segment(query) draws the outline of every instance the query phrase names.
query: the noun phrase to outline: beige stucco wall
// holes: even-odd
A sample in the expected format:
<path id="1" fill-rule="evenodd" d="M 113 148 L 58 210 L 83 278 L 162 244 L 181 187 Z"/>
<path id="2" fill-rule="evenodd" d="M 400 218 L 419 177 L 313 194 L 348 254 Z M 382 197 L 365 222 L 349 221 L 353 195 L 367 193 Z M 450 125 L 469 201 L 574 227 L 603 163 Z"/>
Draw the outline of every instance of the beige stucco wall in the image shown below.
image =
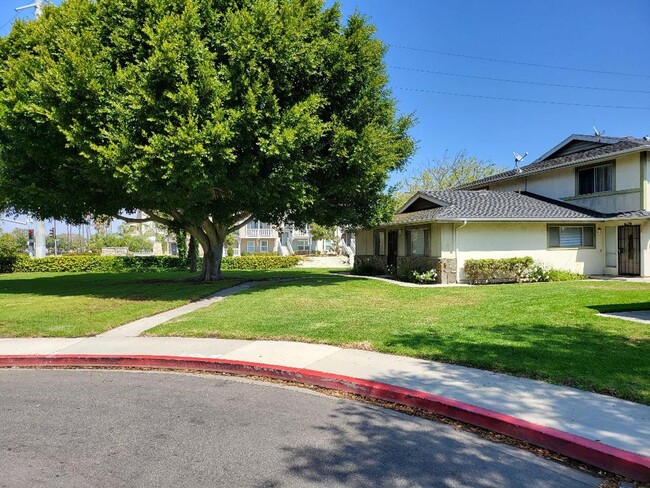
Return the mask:
<path id="1" fill-rule="evenodd" d="M 561 168 L 548 173 L 535 175 L 528 177 L 526 187 L 527 191 L 538 194 L 557 199 L 574 196 L 576 192 L 575 181 L 576 181 L 575 172 L 575 168 Z"/>
<path id="2" fill-rule="evenodd" d="M 633 189 L 638 189 L 640 186 L 640 154 L 635 154 L 623 156 L 616 159 L 616 175 L 615 179 L 616 183 L 616 190 L 619 191 Z"/>
<path id="3" fill-rule="evenodd" d="M 500 182 L 490 183 L 489 190 L 500 191 L 525 191 L 525 182 L 524 178 L 516 178 L 518 179 L 509 180 Z"/>
<path id="4" fill-rule="evenodd" d="M 639 153 L 622 156 L 616 159 L 615 168 L 615 186 L 614 191 L 624 193 L 588 196 L 576 196 L 576 167 L 562 168 L 518 179 L 490 184 L 489 189 L 503 191 L 516 191 L 523 190 L 557 199 L 570 199 L 571 203 L 606 213 L 611 213 L 637 210 L 641 208 L 650 208 L 650 201 L 648 195 L 642 198 L 641 189 L 641 157 Z"/>
<path id="5" fill-rule="evenodd" d="M 464 281 L 464 260 L 472 259 L 522 257 L 529 256 L 549 267 L 587 274 L 603 274 L 603 230 L 600 236 L 596 232 L 596 249 L 547 249 L 547 224 L 543 223 L 470 223 L 457 231 L 458 253 L 458 267 L 460 271 L 460 279 Z"/>
<path id="6" fill-rule="evenodd" d="M 650 222 L 646 221 L 641 224 L 641 276 L 650 277 Z"/>
<path id="7" fill-rule="evenodd" d="M 646 156 L 641 158 L 642 164 L 645 159 L 641 173 L 643 177 L 642 185 L 643 197 L 643 209 L 650 210 L 650 154 L 646 153 Z"/>
<path id="8" fill-rule="evenodd" d="M 359 230 L 355 233 L 355 237 L 356 253 L 359 255 L 370 255 L 374 254 L 373 234 L 373 230 L 367 230 L 363 229 Z"/>

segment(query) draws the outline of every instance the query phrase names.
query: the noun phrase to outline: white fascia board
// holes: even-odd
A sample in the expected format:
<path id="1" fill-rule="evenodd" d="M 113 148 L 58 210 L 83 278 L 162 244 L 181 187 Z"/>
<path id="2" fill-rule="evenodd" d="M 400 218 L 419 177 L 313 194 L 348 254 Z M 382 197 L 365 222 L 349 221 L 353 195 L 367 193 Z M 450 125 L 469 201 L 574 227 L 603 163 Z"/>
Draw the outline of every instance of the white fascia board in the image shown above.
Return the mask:
<path id="1" fill-rule="evenodd" d="M 401 214 L 417 200 L 420 198 L 427 200 L 439 206 L 443 207 L 449 205 L 449 203 L 435 198 L 423 192 L 418 192 L 412 196 L 404 205 L 397 210 L 396 214 Z"/>
<path id="2" fill-rule="evenodd" d="M 573 134 L 536 159 L 530 164 L 534 164 L 545 159 L 547 157 L 560 149 L 565 146 L 574 141 L 599 142 L 606 144 L 613 144 L 619 142 L 623 140 L 623 138 L 610 138 L 585 135 Z M 603 139 L 608 139 L 607 141 L 603 141 Z"/>

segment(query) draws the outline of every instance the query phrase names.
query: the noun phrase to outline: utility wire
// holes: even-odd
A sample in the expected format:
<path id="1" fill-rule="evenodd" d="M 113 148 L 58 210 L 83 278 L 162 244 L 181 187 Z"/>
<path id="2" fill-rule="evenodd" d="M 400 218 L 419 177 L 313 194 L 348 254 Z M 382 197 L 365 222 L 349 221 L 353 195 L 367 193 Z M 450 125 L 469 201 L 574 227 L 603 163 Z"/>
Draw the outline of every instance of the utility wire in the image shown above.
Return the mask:
<path id="1" fill-rule="evenodd" d="M 553 83 L 537 82 L 521 80 L 515 80 L 480 76 L 454 73 L 436 71 L 396 66 L 389 66 L 390 68 L 415 72 L 440 75 L 484 80 L 502 82 L 515 83 L 533 85 L 556 87 L 565 88 L 606 91 L 638 93 L 650 94 L 650 91 L 644 90 L 599 87 L 559 84 Z"/>
<path id="2" fill-rule="evenodd" d="M 422 89 L 418 89 L 402 87 L 393 87 L 394 89 L 408 91 L 426 93 L 464 97 L 505 101 L 509 101 L 530 103 L 558 105 L 575 106 L 597 108 L 621 109 L 644 110 L 650 110 L 650 107 L 617 106 L 592 104 L 586 104 L 567 102 L 521 99 L 491 96 L 457 93 Z"/>
<path id="3" fill-rule="evenodd" d="M 613 75 L 637 77 L 650 78 L 650 74 L 642 74 L 621 72 L 597 70 L 582 68 L 541 64 L 526 62 L 486 57 L 440 51 L 392 44 L 388 44 L 389 47 L 400 49 L 450 56 L 487 61 L 536 67 L 572 71 Z"/>
<path id="4" fill-rule="evenodd" d="M 4 24 L 1 26 L 0 27 L 0 32 L 4 30 L 5 26 L 6 27 L 14 21 L 19 14 L 21 12 L 17 12 L 15 15 Z"/>

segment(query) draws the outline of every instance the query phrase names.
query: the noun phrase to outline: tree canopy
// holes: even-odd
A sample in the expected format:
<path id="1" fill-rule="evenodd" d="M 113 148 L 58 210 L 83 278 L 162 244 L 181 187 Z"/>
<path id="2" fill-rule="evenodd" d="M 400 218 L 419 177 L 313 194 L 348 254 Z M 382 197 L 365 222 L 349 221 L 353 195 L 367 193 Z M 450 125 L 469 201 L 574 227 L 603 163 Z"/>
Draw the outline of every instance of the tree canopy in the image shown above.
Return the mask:
<path id="1" fill-rule="evenodd" d="M 0 45 L 0 203 L 41 218 L 56 218 L 79 224 L 90 214 L 112 216 L 141 209 L 153 220 L 190 233 L 204 249 L 203 279 L 219 278 L 222 245 L 226 235 L 253 218 L 268 222 L 290 221 L 300 225 L 316 222 L 322 225 L 370 225 L 387 216 L 390 201 L 384 191 L 388 172 L 402 168 L 415 146 L 408 134 L 413 119 L 398 114 L 389 90 L 383 59 L 385 47 L 375 36 L 375 29 L 360 14 L 343 21 L 337 5 L 325 9 L 324 0 L 66 0 L 58 7 L 46 8 L 40 20 L 16 23 Z"/>
<path id="2" fill-rule="evenodd" d="M 399 205 L 406 202 L 413 194 L 419 191 L 452 189 L 456 187 L 507 170 L 490 162 L 481 160 L 474 156 L 468 155 L 466 150 L 461 150 L 451 157 L 446 152 L 442 158 L 437 158 L 418 168 L 408 177 L 399 183 L 396 198 Z"/>

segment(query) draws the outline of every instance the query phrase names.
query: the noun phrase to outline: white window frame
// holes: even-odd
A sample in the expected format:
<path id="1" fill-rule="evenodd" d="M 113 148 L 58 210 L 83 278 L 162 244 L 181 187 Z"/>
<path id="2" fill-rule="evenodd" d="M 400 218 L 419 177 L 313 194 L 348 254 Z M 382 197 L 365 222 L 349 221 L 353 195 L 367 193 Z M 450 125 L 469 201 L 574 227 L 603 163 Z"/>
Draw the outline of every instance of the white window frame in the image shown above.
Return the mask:
<path id="1" fill-rule="evenodd" d="M 247 253 L 254 253 L 256 250 L 256 246 L 255 241 L 247 241 L 247 245 L 246 250 Z M 251 251 L 251 247 L 252 245 L 252 249 Z"/>
<path id="2" fill-rule="evenodd" d="M 308 251 L 309 249 L 309 243 L 307 239 L 297 239 L 296 241 L 296 245 L 295 249 L 299 251 Z"/>
<path id="3" fill-rule="evenodd" d="M 260 252 L 269 252 L 269 249 L 268 240 L 260 240 Z"/>

